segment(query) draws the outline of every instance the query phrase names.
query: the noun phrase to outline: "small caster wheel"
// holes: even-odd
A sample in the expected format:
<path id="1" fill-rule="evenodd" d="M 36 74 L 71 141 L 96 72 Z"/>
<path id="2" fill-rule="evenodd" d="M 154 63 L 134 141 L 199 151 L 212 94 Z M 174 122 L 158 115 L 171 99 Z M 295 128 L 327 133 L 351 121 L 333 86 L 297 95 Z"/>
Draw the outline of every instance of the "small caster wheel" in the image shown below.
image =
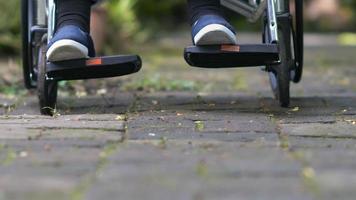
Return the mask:
<path id="1" fill-rule="evenodd" d="M 291 74 L 290 70 L 291 62 L 291 48 L 290 29 L 289 24 L 282 26 L 279 30 L 279 38 L 280 64 L 272 66 L 267 66 L 269 74 L 270 85 L 276 100 L 278 100 L 281 107 L 288 107 L 290 103 L 290 88 Z M 266 42 L 266 37 L 265 40 Z"/>
<path id="2" fill-rule="evenodd" d="M 303 23 L 304 25 L 303 18 L 303 2 L 302 0 L 300 1 L 295 1 L 295 28 L 293 31 L 294 48 L 295 56 L 295 68 L 292 72 L 292 80 L 294 83 L 298 83 L 301 81 L 303 72 L 303 68 L 304 40 L 304 32 Z"/>
<path id="3" fill-rule="evenodd" d="M 46 57 L 46 44 L 48 43 L 44 39 L 40 48 L 38 59 L 38 67 L 37 86 L 37 90 L 39 99 L 40 109 L 41 114 L 46 115 L 50 115 L 50 116 L 54 115 L 56 107 L 57 93 L 58 89 L 58 85 L 57 81 L 49 79 L 46 74 L 46 66 L 47 62 Z M 43 37 L 46 38 L 46 35 Z"/>
<path id="4" fill-rule="evenodd" d="M 290 79 L 289 75 L 288 78 L 285 73 L 286 72 L 280 72 L 283 70 L 276 70 L 276 72 L 271 71 L 269 74 L 270 84 L 275 97 L 278 100 L 281 107 L 288 107 L 290 103 L 290 94 L 289 87 L 290 83 Z"/>

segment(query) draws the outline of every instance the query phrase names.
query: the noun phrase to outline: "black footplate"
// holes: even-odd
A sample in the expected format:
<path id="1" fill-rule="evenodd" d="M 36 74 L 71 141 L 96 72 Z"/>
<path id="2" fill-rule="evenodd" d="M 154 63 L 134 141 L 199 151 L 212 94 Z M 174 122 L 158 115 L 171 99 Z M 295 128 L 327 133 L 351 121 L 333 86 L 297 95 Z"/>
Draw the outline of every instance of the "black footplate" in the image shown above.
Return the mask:
<path id="1" fill-rule="evenodd" d="M 92 79 L 113 77 L 126 75 L 131 74 L 137 72 L 141 69 L 142 63 L 140 57 L 136 55 L 121 55 L 119 56 L 110 56 L 82 59 L 65 61 L 55 62 L 48 62 L 46 67 L 47 77 L 56 81 L 67 80 Z"/>
<path id="2" fill-rule="evenodd" d="M 278 45 L 272 44 L 249 44 L 247 45 L 229 45 L 199 46 L 186 47 L 184 54 L 185 59 L 189 65 L 197 67 L 208 68 L 224 68 L 243 67 L 254 66 L 271 65 L 279 63 L 279 54 Z"/>

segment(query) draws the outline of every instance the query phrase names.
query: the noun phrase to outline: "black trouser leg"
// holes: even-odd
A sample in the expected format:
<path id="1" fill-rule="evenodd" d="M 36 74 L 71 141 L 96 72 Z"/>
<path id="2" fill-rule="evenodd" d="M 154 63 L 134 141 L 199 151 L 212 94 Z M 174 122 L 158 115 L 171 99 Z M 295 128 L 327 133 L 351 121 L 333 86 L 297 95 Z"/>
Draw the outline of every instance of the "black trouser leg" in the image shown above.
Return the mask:
<path id="1" fill-rule="evenodd" d="M 73 25 L 77 26 L 83 30 L 84 31 L 88 33 L 90 32 L 90 15 L 91 5 L 96 1 L 92 0 L 56 0 L 56 29 L 57 29 L 66 25 Z"/>
<path id="2" fill-rule="evenodd" d="M 188 2 L 188 11 L 190 22 L 191 26 L 192 25 L 197 21 L 199 17 L 203 15 L 214 14 L 222 16 L 223 14 L 222 10 L 221 9 L 220 0 L 187 0 Z"/>

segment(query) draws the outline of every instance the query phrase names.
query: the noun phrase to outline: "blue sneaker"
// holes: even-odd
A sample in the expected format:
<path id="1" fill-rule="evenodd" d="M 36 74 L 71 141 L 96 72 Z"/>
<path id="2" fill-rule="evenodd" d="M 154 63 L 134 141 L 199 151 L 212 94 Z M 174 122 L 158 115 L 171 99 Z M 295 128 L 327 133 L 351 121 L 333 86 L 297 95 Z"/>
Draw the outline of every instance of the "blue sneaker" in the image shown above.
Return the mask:
<path id="1" fill-rule="evenodd" d="M 192 34 L 193 44 L 198 46 L 201 45 L 210 45 L 233 44 L 237 44 L 236 33 L 235 29 L 222 17 L 217 15 L 204 15 L 198 19 L 195 23 L 192 28 Z"/>
<path id="2" fill-rule="evenodd" d="M 86 58 L 95 56 L 95 52 L 94 45 L 92 39 L 89 34 L 82 31 L 79 27 L 72 25 L 67 25 L 57 30 L 54 36 L 48 45 L 47 50 L 46 56 L 48 61 L 52 62 L 68 60 Z"/>

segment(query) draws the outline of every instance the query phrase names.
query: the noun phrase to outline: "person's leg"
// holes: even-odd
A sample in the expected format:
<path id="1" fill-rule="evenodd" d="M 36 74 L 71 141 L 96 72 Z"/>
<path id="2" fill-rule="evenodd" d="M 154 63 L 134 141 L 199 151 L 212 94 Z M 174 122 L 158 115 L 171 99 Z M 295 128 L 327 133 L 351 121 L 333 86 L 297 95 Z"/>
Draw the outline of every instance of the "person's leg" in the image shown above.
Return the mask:
<path id="1" fill-rule="evenodd" d="M 87 33 L 89 33 L 90 29 L 90 13 L 92 2 L 91 0 L 57 0 L 56 4 L 57 8 L 56 13 L 56 28 L 58 29 L 64 26 L 69 25 L 73 25 L 79 27 L 83 31 Z"/>
<path id="2" fill-rule="evenodd" d="M 52 62 L 90 57 L 94 56 L 95 52 L 93 42 L 89 34 L 90 30 L 90 14 L 91 6 L 94 1 L 92 0 L 56 0 L 56 22 L 55 33 L 48 46 L 47 53 L 47 59 Z"/>
<path id="3" fill-rule="evenodd" d="M 220 0 L 188 0 L 188 11 L 191 27 L 192 25 L 192 36 L 193 44 L 198 45 L 207 45 L 230 44 L 237 44 L 236 33 L 233 27 L 227 22 L 225 18 L 220 4 Z"/>
<path id="4" fill-rule="evenodd" d="M 188 12 L 191 26 L 192 25 L 202 16 L 207 15 L 216 15 L 223 16 L 223 13 L 221 9 L 220 0 L 188 0 Z"/>

